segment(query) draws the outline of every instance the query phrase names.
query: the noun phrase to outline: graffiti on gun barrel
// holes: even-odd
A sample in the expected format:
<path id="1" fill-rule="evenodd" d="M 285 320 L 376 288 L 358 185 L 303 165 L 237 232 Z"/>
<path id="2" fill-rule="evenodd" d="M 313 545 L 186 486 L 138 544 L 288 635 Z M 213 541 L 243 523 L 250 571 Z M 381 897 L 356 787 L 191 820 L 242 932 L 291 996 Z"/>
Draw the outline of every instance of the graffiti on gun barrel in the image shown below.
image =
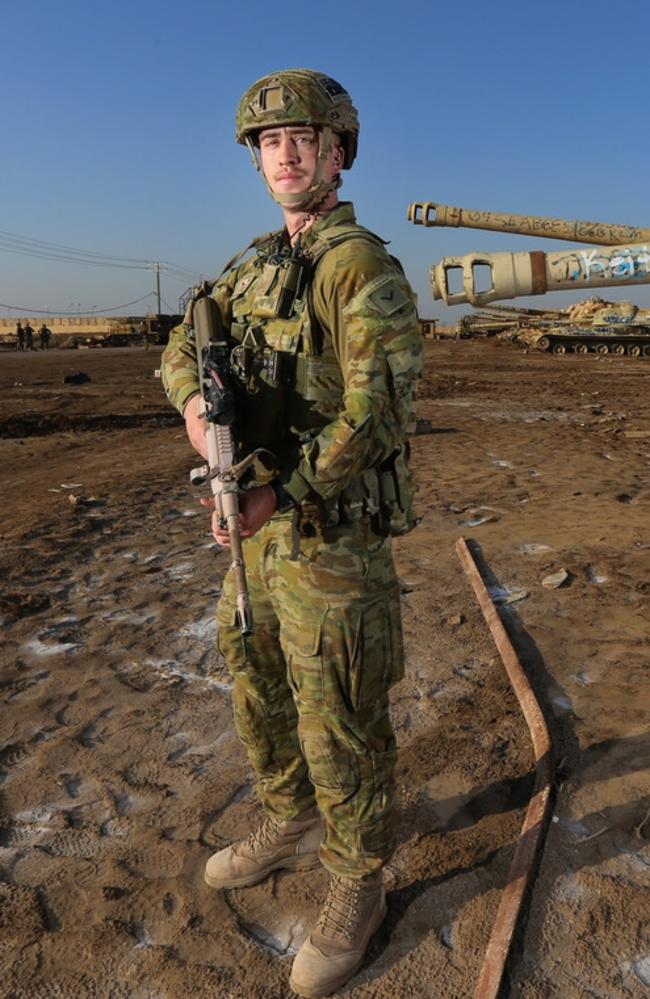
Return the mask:
<path id="1" fill-rule="evenodd" d="M 610 256 L 600 253 L 597 249 L 580 251 L 581 269 L 575 276 L 589 279 L 592 275 L 597 276 L 610 277 L 615 279 L 626 278 L 642 278 L 650 273 L 650 256 L 647 245 L 638 247 L 621 248 L 616 255 Z"/>

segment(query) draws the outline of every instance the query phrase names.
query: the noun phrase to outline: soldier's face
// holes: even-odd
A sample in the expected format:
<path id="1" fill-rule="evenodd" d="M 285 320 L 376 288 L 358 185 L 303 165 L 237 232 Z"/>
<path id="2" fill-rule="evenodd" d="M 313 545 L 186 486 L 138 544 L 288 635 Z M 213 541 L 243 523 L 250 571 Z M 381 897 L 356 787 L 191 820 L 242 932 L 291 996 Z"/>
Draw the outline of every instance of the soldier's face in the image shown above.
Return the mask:
<path id="1" fill-rule="evenodd" d="M 315 177 L 319 144 L 318 135 L 313 127 L 306 126 L 291 126 L 287 127 L 264 129 L 259 136 L 259 146 L 262 169 L 267 182 L 274 193 L 301 193 L 309 189 Z M 344 156 L 343 149 L 337 145 L 330 152 L 325 166 L 323 179 L 327 182 L 342 169 Z"/>

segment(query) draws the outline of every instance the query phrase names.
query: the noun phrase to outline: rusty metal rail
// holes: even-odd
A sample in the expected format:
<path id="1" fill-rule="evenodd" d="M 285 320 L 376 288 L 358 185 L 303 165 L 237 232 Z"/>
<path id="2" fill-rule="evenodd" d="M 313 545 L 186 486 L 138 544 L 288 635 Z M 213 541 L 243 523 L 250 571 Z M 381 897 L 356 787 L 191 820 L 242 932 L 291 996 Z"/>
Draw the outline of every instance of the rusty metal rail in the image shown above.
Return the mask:
<path id="1" fill-rule="evenodd" d="M 507 957 L 526 888 L 531 879 L 532 865 L 546 825 L 547 812 L 551 799 L 552 762 L 550 736 L 537 700 L 464 538 L 459 538 L 456 544 L 456 551 L 474 591 L 486 622 L 491 632 L 530 732 L 535 759 L 535 788 L 529 803 L 483 961 L 473 999 L 497 999 Z"/>

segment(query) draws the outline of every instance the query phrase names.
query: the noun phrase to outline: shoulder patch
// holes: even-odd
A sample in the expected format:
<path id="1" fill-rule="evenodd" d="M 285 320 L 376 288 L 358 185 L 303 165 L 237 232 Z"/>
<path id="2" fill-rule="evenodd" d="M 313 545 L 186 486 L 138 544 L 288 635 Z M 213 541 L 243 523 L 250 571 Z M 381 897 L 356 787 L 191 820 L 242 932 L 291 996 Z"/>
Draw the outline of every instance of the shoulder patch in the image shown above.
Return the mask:
<path id="1" fill-rule="evenodd" d="M 407 305 L 412 305 L 411 300 L 399 285 L 394 276 L 389 275 L 378 281 L 367 295 L 368 305 L 384 316 L 390 316 L 401 310 Z"/>

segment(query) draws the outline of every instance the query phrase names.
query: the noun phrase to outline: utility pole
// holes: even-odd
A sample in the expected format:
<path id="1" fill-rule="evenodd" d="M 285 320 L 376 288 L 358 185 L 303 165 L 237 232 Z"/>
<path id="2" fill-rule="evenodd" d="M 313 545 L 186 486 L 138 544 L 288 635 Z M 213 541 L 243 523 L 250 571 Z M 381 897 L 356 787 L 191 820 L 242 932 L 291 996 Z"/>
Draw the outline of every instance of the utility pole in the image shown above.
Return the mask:
<path id="1" fill-rule="evenodd" d="M 161 314 L 161 302 L 160 279 L 160 263 L 156 261 L 154 265 L 156 273 L 156 283 L 157 305 L 157 316 L 159 317 Z"/>

